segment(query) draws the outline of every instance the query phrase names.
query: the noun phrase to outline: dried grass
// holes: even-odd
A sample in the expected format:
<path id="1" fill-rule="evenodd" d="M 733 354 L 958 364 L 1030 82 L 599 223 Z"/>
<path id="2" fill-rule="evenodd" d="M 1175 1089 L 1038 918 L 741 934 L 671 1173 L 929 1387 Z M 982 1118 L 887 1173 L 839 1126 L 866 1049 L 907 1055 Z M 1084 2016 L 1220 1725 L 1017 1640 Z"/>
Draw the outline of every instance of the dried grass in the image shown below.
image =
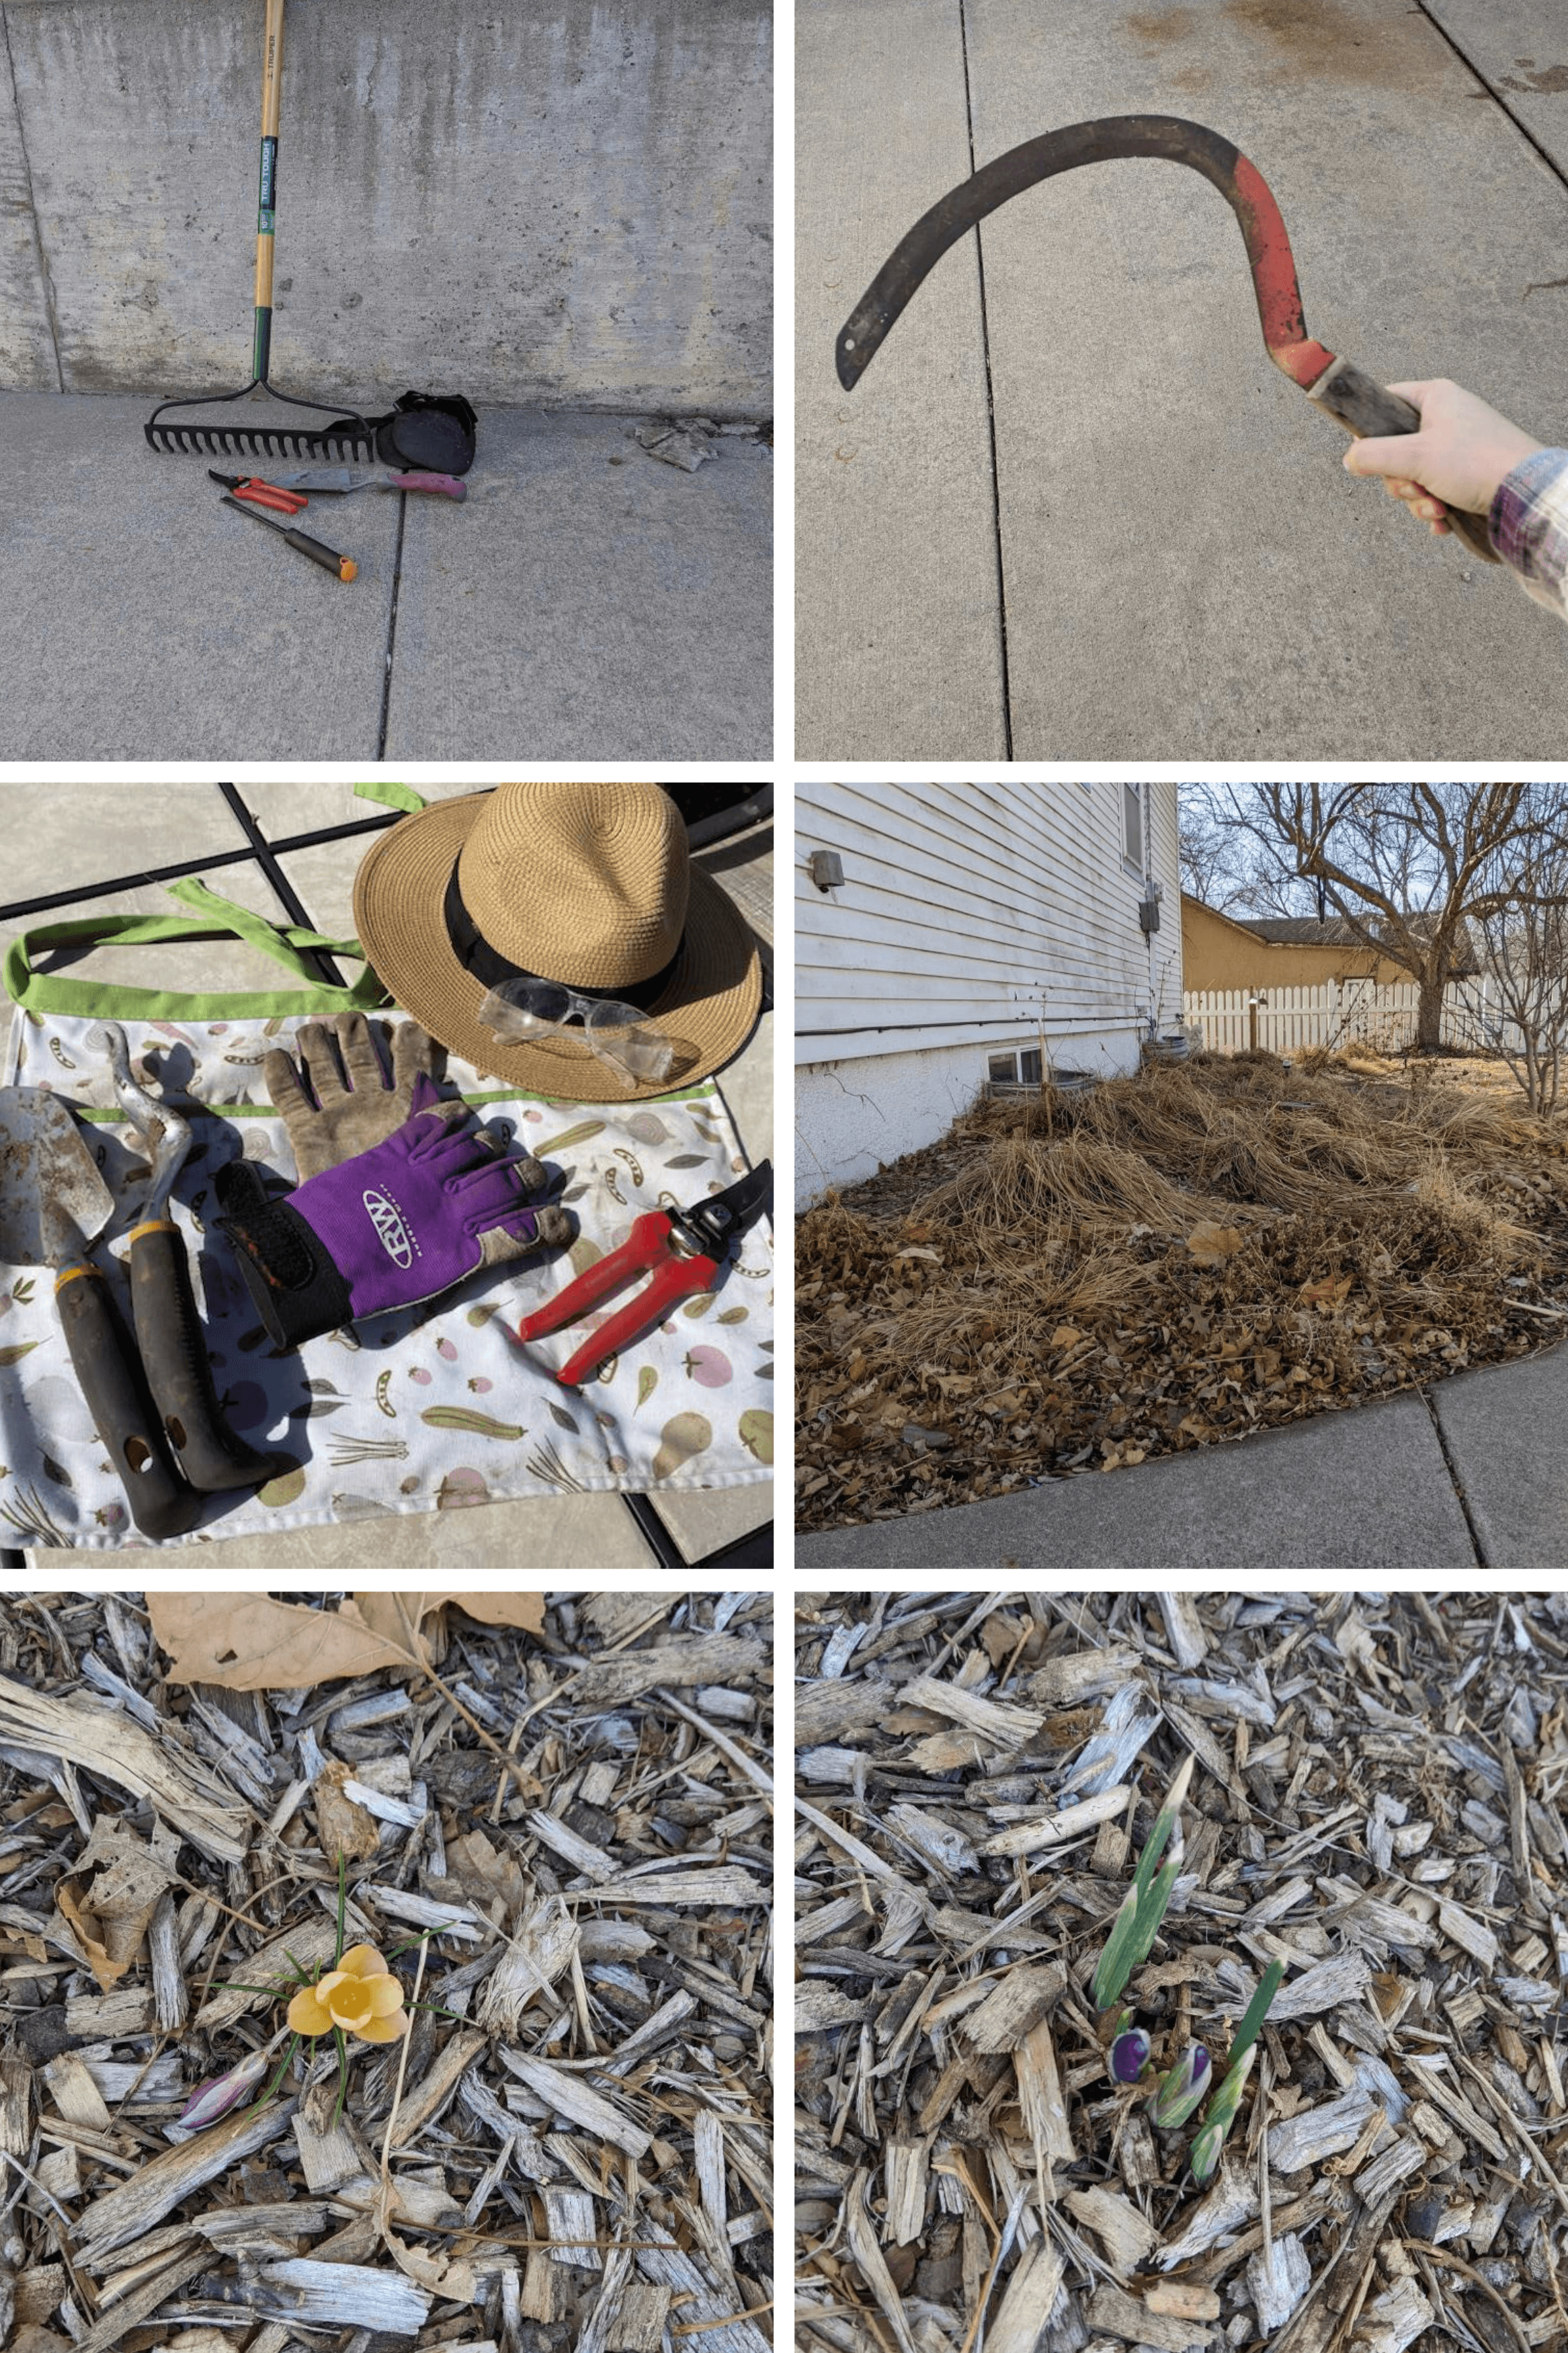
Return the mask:
<path id="1" fill-rule="evenodd" d="M 1568 1297 L 1568 1129 L 1436 1075 L 1317 1053 L 1293 1067 L 1262 1053 L 1159 1067 L 1085 1093 L 981 1101 L 937 1145 L 805 1215 L 797 1232 L 803 1525 L 829 1525 L 1002 1491 L 1041 1474 L 1131 1461 L 1394 1390 L 1470 1364 L 1517 1355 L 1562 1335 L 1547 1309 Z M 1203 1264 L 1188 1243 L 1205 1225 L 1222 1231 L 1215 1262 Z"/>

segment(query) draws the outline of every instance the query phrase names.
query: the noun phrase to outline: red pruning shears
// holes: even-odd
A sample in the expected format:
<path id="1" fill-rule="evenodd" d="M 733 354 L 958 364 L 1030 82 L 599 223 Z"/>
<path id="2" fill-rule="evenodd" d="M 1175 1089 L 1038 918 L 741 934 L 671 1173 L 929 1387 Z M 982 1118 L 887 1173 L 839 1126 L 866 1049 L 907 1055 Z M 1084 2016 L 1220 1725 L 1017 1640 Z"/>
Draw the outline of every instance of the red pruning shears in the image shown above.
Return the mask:
<path id="1" fill-rule="evenodd" d="M 675 1303 L 714 1288 L 731 1247 L 759 1216 L 772 1193 L 771 1162 L 765 1160 L 738 1183 L 686 1209 L 648 1212 L 636 1219 L 626 1243 L 597 1261 L 539 1312 L 522 1320 L 517 1330 L 521 1342 L 533 1341 L 573 1324 L 625 1285 L 651 1273 L 649 1283 L 593 1334 L 555 1375 L 562 1386 L 579 1388 L 591 1379 L 600 1364 L 660 1323 Z"/>
<path id="2" fill-rule="evenodd" d="M 308 506 L 308 498 L 300 492 L 269 483 L 259 478 L 233 477 L 209 469 L 209 478 L 230 491 L 237 501 L 276 511 L 291 517 Z"/>

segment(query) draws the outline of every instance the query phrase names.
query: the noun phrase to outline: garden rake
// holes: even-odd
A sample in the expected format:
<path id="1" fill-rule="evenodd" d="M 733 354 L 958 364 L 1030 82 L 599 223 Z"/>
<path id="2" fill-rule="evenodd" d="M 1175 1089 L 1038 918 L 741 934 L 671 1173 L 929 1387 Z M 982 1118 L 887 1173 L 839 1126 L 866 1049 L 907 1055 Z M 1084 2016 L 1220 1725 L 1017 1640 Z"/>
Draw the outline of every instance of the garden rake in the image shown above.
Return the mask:
<path id="1" fill-rule="evenodd" d="M 167 400 L 157 406 L 143 430 L 153 450 L 191 454 L 347 459 L 375 459 L 377 423 L 356 413 L 335 412 L 325 403 L 303 400 L 279 391 L 268 379 L 272 315 L 272 287 L 279 134 L 280 113 L 284 0 L 266 0 L 254 335 L 251 380 L 237 392 Z M 259 392 L 292 408 L 317 410 L 334 421 L 318 427 L 273 423 L 178 419 L 164 422 L 168 412 L 242 402 Z"/>

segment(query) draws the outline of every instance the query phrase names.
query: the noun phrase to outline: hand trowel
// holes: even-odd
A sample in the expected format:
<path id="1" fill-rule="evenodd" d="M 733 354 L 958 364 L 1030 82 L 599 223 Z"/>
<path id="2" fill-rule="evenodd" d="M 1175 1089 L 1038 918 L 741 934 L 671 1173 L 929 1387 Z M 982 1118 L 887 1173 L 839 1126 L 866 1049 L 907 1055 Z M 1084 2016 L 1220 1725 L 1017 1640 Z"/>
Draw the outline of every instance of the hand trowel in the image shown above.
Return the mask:
<path id="1" fill-rule="evenodd" d="M 195 1524 L 204 1500 L 183 1482 L 174 1465 L 140 1364 L 101 1271 L 87 1257 L 87 1247 L 109 1221 L 115 1202 L 64 1102 L 41 1088 L 0 1088 L 0 1258 L 10 1263 L 49 1266 L 54 1271 L 57 1303 L 80 1392 L 120 1476 L 137 1527 L 154 1541 L 182 1534 Z"/>

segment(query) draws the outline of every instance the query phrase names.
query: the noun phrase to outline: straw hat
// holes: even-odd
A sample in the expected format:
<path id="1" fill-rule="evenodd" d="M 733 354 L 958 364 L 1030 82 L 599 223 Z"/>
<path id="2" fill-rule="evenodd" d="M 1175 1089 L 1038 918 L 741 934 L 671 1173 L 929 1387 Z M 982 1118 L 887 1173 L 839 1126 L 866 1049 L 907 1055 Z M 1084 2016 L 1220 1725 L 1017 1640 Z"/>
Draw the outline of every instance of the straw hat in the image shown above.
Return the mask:
<path id="1" fill-rule="evenodd" d="M 372 967 L 397 1001 L 453 1053 L 529 1091 L 568 1101 L 627 1102 L 678 1091 L 710 1074 L 731 1057 L 752 1030 L 761 1004 L 761 960 L 742 918 L 718 883 L 689 863 L 685 825 L 672 799 L 653 784 L 513 783 L 466 797 L 437 800 L 384 833 L 359 866 L 353 902 L 357 935 Z M 478 1018 L 487 990 L 519 972 L 637 1005 L 676 1050 L 667 1079 L 628 1089 L 594 1054 L 576 1028 L 528 1043 L 501 1044 Z"/>

